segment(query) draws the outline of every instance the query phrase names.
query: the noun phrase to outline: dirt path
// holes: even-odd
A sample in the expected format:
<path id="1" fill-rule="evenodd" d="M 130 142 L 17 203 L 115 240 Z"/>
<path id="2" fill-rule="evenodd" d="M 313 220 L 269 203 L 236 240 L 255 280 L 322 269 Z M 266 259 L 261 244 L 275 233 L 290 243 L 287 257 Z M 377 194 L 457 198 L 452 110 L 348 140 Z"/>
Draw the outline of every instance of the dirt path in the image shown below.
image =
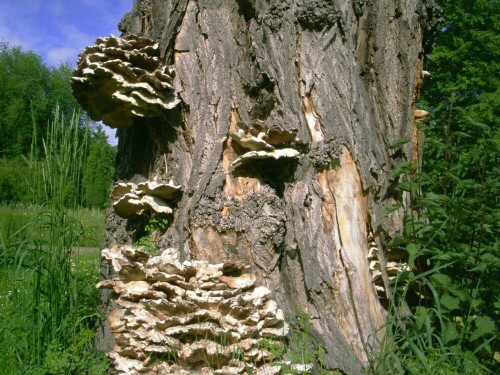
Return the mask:
<path id="1" fill-rule="evenodd" d="M 100 250 L 100 248 L 88 247 L 74 247 L 73 250 L 73 254 L 76 255 L 91 254 L 93 253 L 98 254 Z"/>

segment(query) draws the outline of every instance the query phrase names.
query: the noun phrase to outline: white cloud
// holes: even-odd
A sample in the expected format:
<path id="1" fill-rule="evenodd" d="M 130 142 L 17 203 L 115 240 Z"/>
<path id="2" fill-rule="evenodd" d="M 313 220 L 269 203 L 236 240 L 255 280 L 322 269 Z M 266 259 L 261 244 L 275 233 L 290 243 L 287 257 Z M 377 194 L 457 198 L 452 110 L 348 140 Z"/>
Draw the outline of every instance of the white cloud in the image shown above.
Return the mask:
<path id="1" fill-rule="evenodd" d="M 95 40 L 95 36 L 93 35 L 84 33 L 73 25 L 62 22 L 59 25 L 60 38 L 48 38 L 40 43 L 39 47 L 44 51 L 47 62 L 52 65 L 57 65 L 63 62 L 68 62 L 75 66 L 78 55 L 86 46 L 94 44 Z"/>
<path id="2" fill-rule="evenodd" d="M 46 59 L 48 64 L 56 66 L 62 63 L 68 62 L 73 65 L 75 65 L 75 56 L 77 56 L 80 50 L 79 48 L 63 47 L 53 48 L 49 50 L 46 54 Z"/>
<path id="3" fill-rule="evenodd" d="M 96 37 L 105 35 L 95 35 L 92 25 L 76 26 L 68 16 L 68 10 L 76 8 L 86 12 L 82 17 L 91 15 L 95 22 L 100 25 L 100 33 L 107 29 L 107 33 L 116 33 L 116 25 L 119 19 L 131 6 L 132 0 L 105 1 L 99 0 L 74 0 L 70 2 L 59 0 L 53 0 L 45 2 L 41 0 L 0 0 L 0 41 L 8 42 L 10 46 L 19 45 L 26 50 L 32 50 L 42 55 L 48 64 L 55 65 L 67 61 L 75 65 L 79 53 L 87 46 L 94 44 Z"/>

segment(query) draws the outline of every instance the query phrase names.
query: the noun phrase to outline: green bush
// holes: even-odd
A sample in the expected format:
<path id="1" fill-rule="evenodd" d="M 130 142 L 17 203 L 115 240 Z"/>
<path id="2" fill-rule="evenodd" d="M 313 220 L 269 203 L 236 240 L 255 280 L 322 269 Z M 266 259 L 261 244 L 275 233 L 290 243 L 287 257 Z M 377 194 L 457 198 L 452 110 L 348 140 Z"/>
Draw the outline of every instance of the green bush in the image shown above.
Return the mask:
<path id="1" fill-rule="evenodd" d="M 9 204 L 16 202 L 21 202 L 25 203 L 29 201 L 30 196 L 29 185 L 26 176 L 29 176 L 29 168 L 26 162 L 20 157 L 13 157 L 11 158 L 0 158 L 0 203 Z"/>
<path id="2" fill-rule="evenodd" d="M 85 165 L 85 169 L 82 182 L 84 186 L 84 202 L 87 207 L 100 208 L 104 208 L 110 203 L 110 190 L 112 183 L 114 172 L 114 167 L 115 151 L 107 142 L 106 137 L 100 126 L 92 136 L 88 154 Z"/>
<path id="3" fill-rule="evenodd" d="M 70 343 L 69 347 L 64 348 L 56 343 L 49 345 L 46 355 L 44 359 L 43 365 L 32 373 L 34 375 L 101 375 L 106 374 L 109 366 L 108 360 L 103 353 L 98 352 L 92 348 L 92 342 L 94 335 L 93 331 L 87 329 L 81 331 L 75 341 Z"/>

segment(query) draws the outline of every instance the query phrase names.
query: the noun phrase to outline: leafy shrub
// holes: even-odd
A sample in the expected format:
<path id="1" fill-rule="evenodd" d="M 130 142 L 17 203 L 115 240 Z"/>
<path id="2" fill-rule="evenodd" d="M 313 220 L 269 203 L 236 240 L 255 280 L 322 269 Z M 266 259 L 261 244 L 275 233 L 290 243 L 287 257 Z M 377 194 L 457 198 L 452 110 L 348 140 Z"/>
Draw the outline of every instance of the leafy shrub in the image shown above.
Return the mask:
<path id="1" fill-rule="evenodd" d="M 159 241 L 163 233 L 166 229 L 168 225 L 168 219 L 158 214 L 152 214 L 144 228 L 145 234 L 136 241 L 134 245 L 144 251 L 153 255 L 159 255 Z"/>
<path id="2" fill-rule="evenodd" d="M 106 374 L 109 364 L 107 359 L 104 354 L 95 350 L 92 345 L 93 343 L 94 332 L 89 329 L 82 329 L 70 344 L 65 348 L 55 342 L 49 345 L 42 366 L 31 373 L 34 375 L 101 375 Z"/>
<path id="3" fill-rule="evenodd" d="M 500 255 L 498 243 L 498 203 L 495 198 L 499 183 L 497 177 L 488 171 L 495 168 L 496 160 L 492 155 L 499 138 L 498 131 L 494 132 L 486 126 L 477 123 L 464 114 L 461 109 L 455 108 L 450 114 L 450 120 L 461 128 L 461 140 L 454 143 L 449 135 L 444 137 L 431 126 L 426 128 L 428 137 L 428 154 L 444 149 L 450 154 L 442 162 L 435 161 L 421 172 L 417 166 L 406 163 L 397 166 L 393 172 L 395 192 L 406 192 L 409 196 L 403 232 L 388 244 L 395 248 L 404 248 L 409 255 L 410 270 L 399 275 L 394 285 L 395 295 L 389 313 L 386 339 L 382 344 L 383 352 L 372 367 L 374 373 L 390 372 L 405 373 L 480 374 L 498 370 L 499 363 L 495 356 L 499 343 L 498 326 L 500 301 L 498 297 L 500 264 Z M 464 141 L 469 133 L 475 133 L 474 146 Z M 475 159 L 474 163 L 461 160 L 464 153 Z M 391 207 L 386 214 L 393 212 Z"/>
<path id="4" fill-rule="evenodd" d="M 500 301 L 498 294 L 500 287 L 499 200 L 500 130 L 498 123 L 500 96 L 499 29 L 500 3 L 490 0 L 443 0 L 441 4 L 445 19 L 436 35 L 432 52 L 426 62 L 426 68 L 433 76 L 426 80 L 420 105 L 430 110 L 432 116 L 421 128 L 425 135 L 423 163 L 420 167 L 408 162 L 398 165 L 392 173 L 394 196 L 409 197 L 406 202 L 400 201 L 399 207 L 407 203 L 404 231 L 390 242 L 391 246 L 407 249 L 412 270 L 399 275 L 394 300 L 390 307 L 386 339 L 382 344 L 383 352 L 374 362 L 371 372 L 459 374 L 496 373 L 500 371 L 499 347 Z"/>
<path id="5" fill-rule="evenodd" d="M 29 168 L 26 162 L 20 157 L 14 157 L 12 158 L 0 158 L 0 203 L 27 202 L 30 197 L 29 186 L 25 176 L 29 176 Z"/>

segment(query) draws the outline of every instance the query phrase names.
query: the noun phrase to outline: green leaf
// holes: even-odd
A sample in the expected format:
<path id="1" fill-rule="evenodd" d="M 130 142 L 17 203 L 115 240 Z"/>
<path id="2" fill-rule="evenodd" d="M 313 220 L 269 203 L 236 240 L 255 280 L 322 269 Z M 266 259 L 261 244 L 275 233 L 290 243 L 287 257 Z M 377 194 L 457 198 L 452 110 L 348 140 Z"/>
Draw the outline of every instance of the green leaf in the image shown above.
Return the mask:
<path id="1" fill-rule="evenodd" d="M 388 246 L 389 248 L 393 248 L 405 246 L 408 242 L 409 240 L 407 237 L 403 236 L 398 236 L 398 235 L 394 237 L 389 241 Z"/>
<path id="2" fill-rule="evenodd" d="M 474 319 L 475 330 L 471 334 L 470 341 L 474 341 L 485 336 L 494 334 L 496 333 L 494 321 L 488 316 L 481 316 Z"/>
<path id="3" fill-rule="evenodd" d="M 400 163 L 395 166 L 393 170 L 389 173 L 389 179 L 393 179 L 399 176 L 399 175 L 408 173 L 412 171 L 412 167 L 414 167 L 411 162 L 409 162 L 405 161 Z"/>
<path id="4" fill-rule="evenodd" d="M 448 321 L 445 325 L 443 334 L 444 344 L 448 344 L 453 341 L 457 340 L 459 338 L 459 334 L 454 323 L 450 321 Z"/>
<path id="5" fill-rule="evenodd" d="M 410 260 L 411 259 L 413 259 L 416 257 L 420 254 L 421 246 L 420 244 L 414 243 L 413 242 L 408 244 L 407 243 L 406 249 L 409 255 Z"/>
<path id="6" fill-rule="evenodd" d="M 419 328 L 423 327 L 427 318 L 429 314 L 429 309 L 423 306 L 417 306 L 416 309 L 415 313 L 416 319 L 416 323 Z"/>
<path id="7" fill-rule="evenodd" d="M 459 308 L 459 302 L 460 302 L 459 298 L 452 297 L 450 294 L 446 293 L 440 298 L 440 302 L 443 307 L 449 311 L 451 311 Z"/>
<path id="8" fill-rule="evenodd" d="M 452 287 L 452 280 L 450 276 L 440 273 L 436 273 L 432 275 L 431 274 L 430 278 L 433 283 L 437 286 L 442 288 L 446 290 Z"/>
<path id="9" fill-rule="evenodd" d="M 478 373 L 478 370 L 482 369 L 482 367 L 479 362 L 479 360 L 475 355 L 473 352 L 467 351 L 464 353 L 464 357 L 468 360 L 464 361 L 465 369 L 465 373 L 468 374 L 474 374 Z"/>
<path id="10" fill-rule="evenodd" d="M 392 204 L 385 208 L 382 213 L 380 220 L 381 220 L 387 217 L 402 207 L 402 204 L 400 203 L 395 203 L 397 204 Z"/>

